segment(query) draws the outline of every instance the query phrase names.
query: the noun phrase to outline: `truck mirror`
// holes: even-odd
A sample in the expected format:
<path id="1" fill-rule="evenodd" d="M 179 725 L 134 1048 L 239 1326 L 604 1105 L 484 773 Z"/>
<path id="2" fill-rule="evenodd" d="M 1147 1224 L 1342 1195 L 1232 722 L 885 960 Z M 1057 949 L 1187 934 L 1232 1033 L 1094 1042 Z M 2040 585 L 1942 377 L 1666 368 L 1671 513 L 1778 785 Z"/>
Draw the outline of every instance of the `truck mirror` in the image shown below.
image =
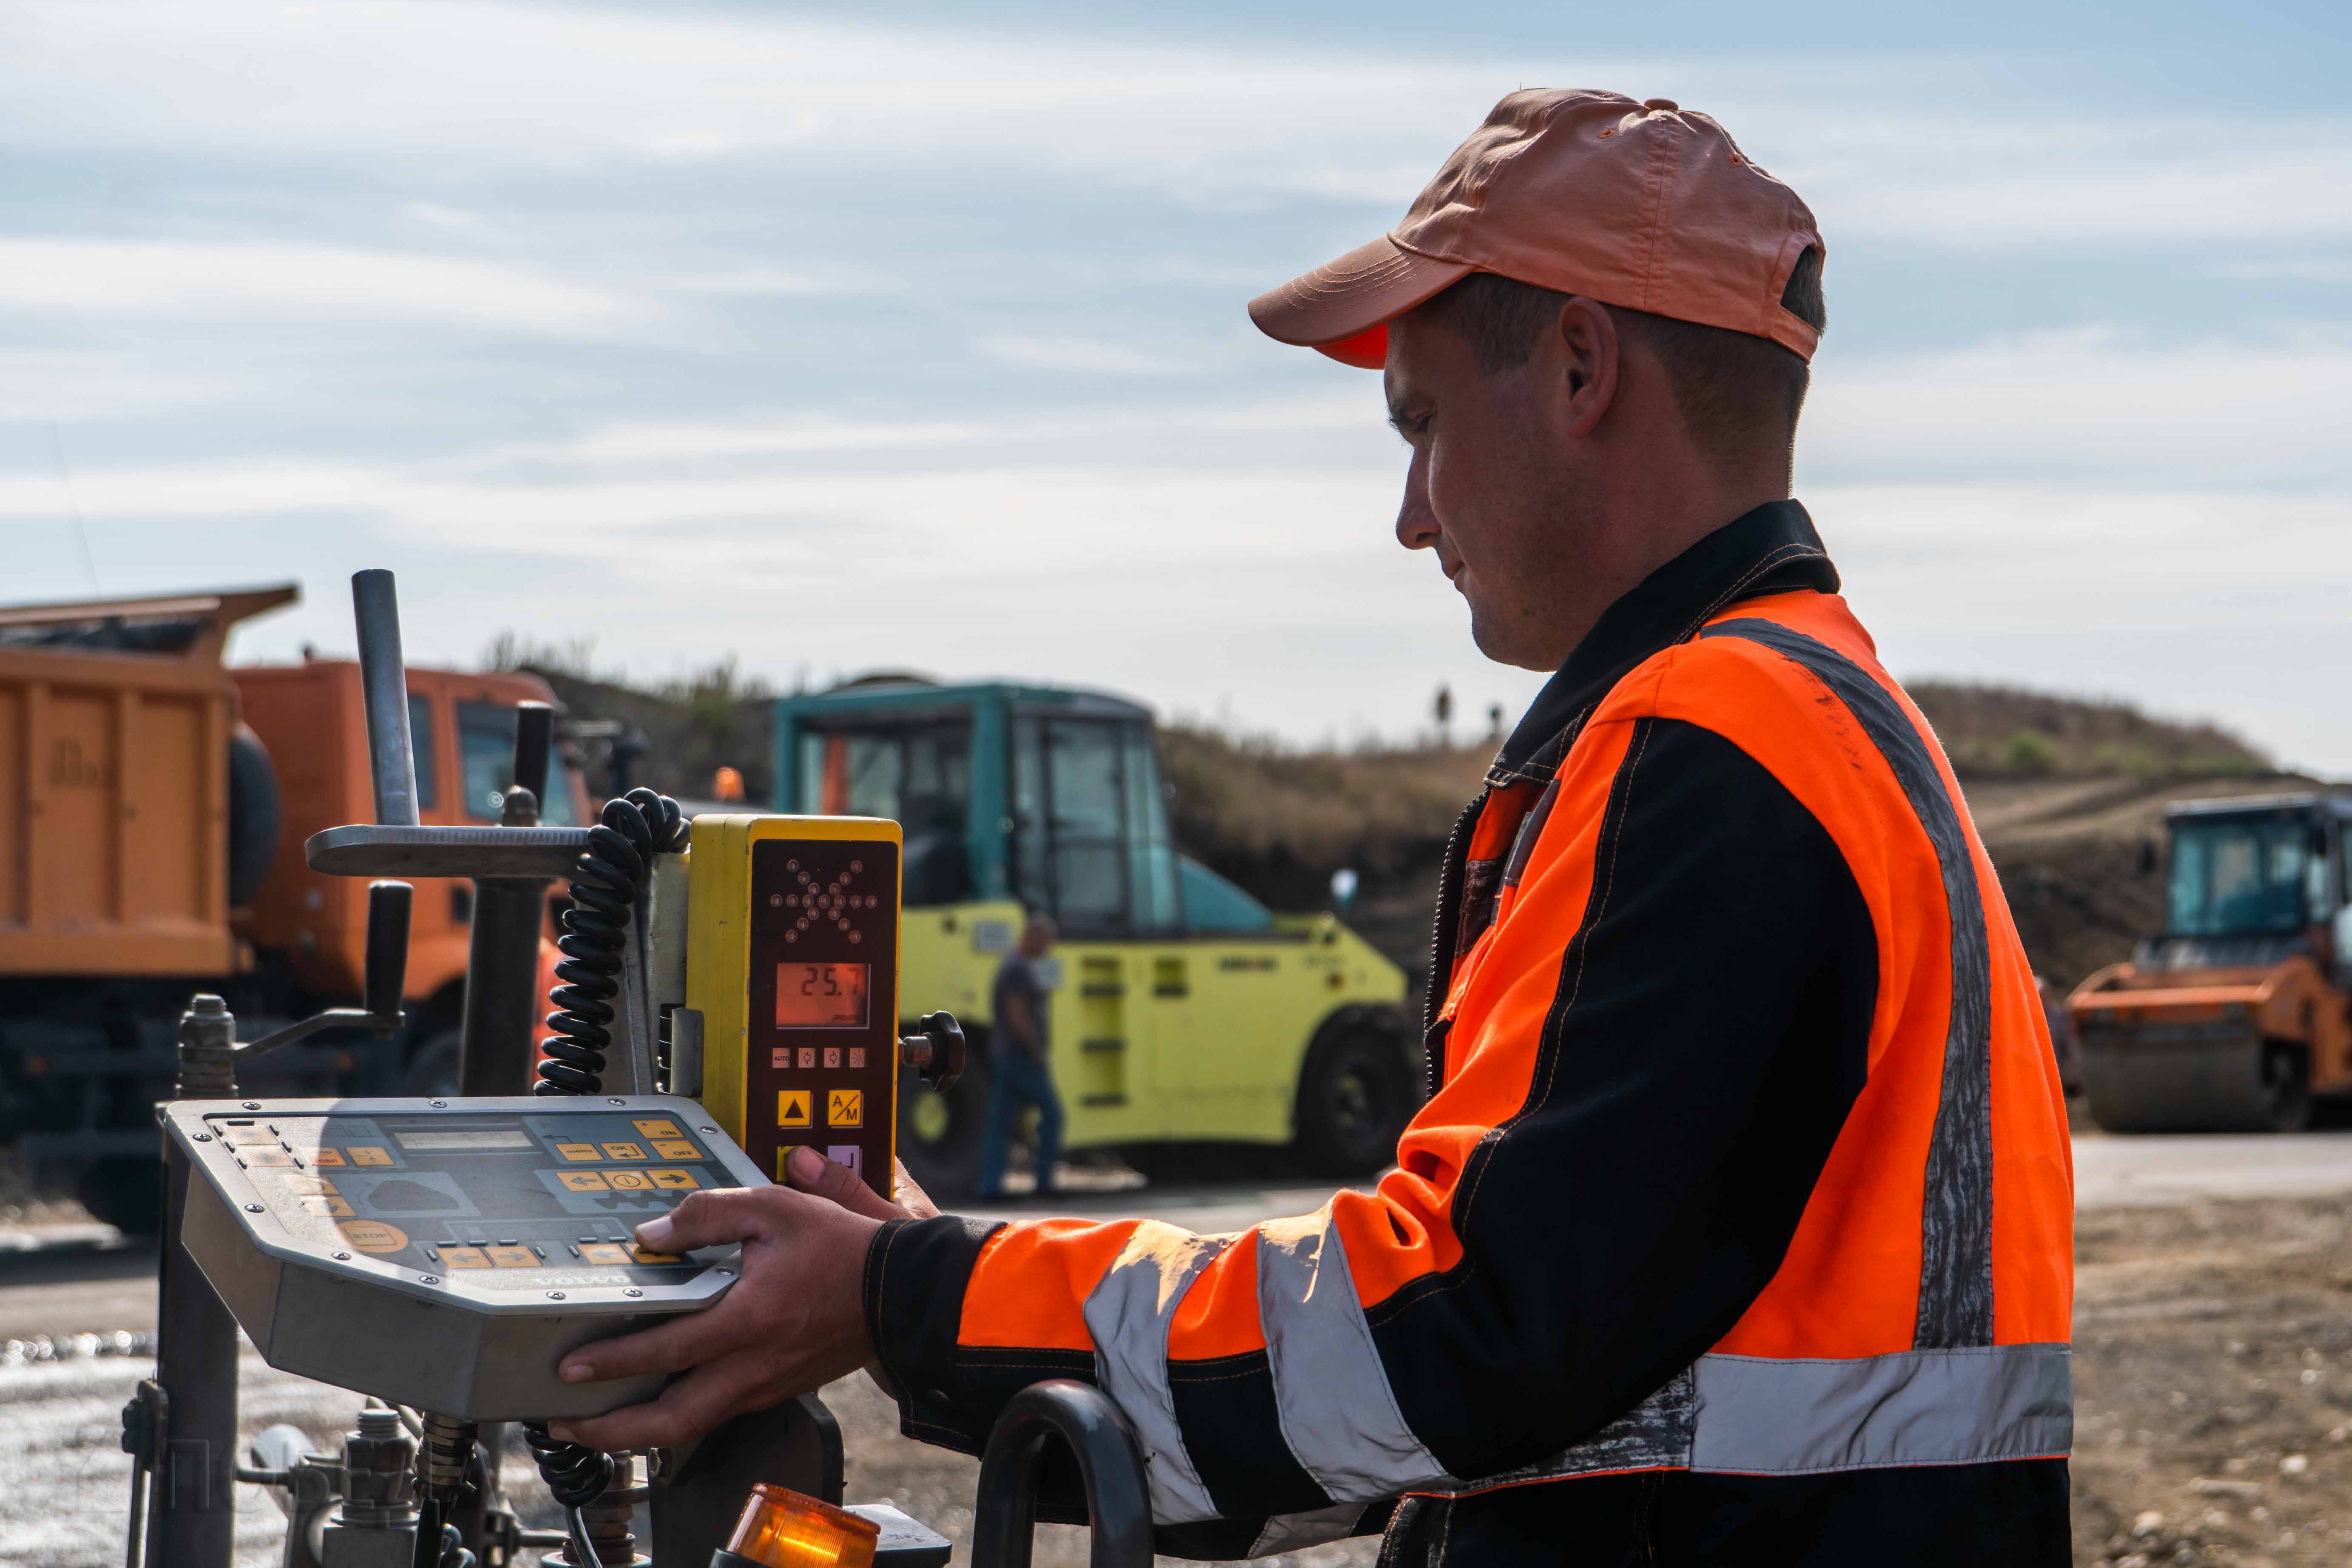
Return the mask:
<path id="1" fill-rule="evenodd" d="M 527 700 L 517 704 L 517 734 L 513 763 L 513 781 L 516 786 L 529 790 L 544 813 L 553 731 L 554 710 L 551 704 Z"/>

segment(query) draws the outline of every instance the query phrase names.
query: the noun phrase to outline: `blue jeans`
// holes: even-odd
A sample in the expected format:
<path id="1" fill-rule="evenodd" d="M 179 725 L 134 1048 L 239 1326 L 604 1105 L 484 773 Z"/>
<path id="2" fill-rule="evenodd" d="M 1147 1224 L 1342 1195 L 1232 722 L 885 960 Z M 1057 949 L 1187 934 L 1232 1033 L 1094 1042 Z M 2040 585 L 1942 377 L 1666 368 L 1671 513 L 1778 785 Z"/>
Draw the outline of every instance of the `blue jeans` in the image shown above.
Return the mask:
<path id="1" fill-rule="evenodd" d="M 1037 1191 L 1050 1191 L 1060 1155 L 1064 1112 L 1046 1064 L 1016 1047 L 991 1054 L 991 1100 L 976 1192 L 982 1196 L 1001 1195 L 1011 1138 L 1022 1110 L 1034 1104 L 1038 1110 Z"/>

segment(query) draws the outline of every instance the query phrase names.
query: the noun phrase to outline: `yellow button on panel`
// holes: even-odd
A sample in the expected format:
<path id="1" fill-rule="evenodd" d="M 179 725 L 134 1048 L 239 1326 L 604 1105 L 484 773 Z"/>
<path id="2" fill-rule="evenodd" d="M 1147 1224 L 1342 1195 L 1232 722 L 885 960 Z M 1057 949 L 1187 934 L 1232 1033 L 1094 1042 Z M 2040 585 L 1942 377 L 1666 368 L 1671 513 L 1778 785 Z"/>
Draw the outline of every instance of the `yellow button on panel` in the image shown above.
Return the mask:
<path id="1" fill-rule="evenodd" d="M 405 1232 L 395 1226 L 377 1221 L 352 1220 L 341 1223 L 338 1228 L 351 1246 L 362 1251 L 372 1253 L 388 1253 L 400 1251 L 408 1246 L 408 1237 Z"/>
<path id="2" fill-rule="evenodd" d="M 682 1140 L 660 1140 L 652 1143 L 656 1157 L 682 1160 L 698 1160 L 703 1157 L 701 1152 L 692 1142 Z"/>
<path id="3" fill-rule="evenodd" d="M 654 1185 L 647 1173 L 625 1171 L 613 1171 L 604 1173 L 612 1189 L 617 1191 L 638 1191 L 649 1189 Z"/>
<path id="4" fill-rule="evenodd" d="M 592 1143 L 567 1142 L 554 1144 L 555 1150 L 564 1161 L 575 1163 L 593 1163 L 603 1157 L 597 1146 Z"/>
<path id="5" fill-rule="evenodd" d="M 495 1246 L 487 1249 L 488 1258 L 495 1267 L 503 1268 L 537 1268 L 540 1260 L 529 1247 L 519 1246 Z"/>
<path id="6" fill-rule="evenodd" d="M 862 1126 L 862 1091 L 855 1089 L 834 1089 L 828 1093 L 826 1124 L 833 1128 L 854 1128 Z"/>
<path id="7" fill-rule="evenodd" d="M 628 1251 L 619 1244 L 593 1243 L 582 1246 L 581 1252 L 583 1262 L 595 1267 L 626 1266 L 631 1260 Z"/>
<path id="8" fill-rule="evenodd" d="M 617 1161 L 641 1161 L 648 1157 L 644 1148 L 636 1142 L 606 1142 L 602 1146 L 606 1159 Z"/>
<path id="9" fill-rule="evenodd" d="M 811 1127 L 811 1091 L 804 1089 L 784 1089 L 778 1092 L 777 1126 L 782 1127 Z"/>
<path id="10" fill-rule="evenodd" d="M 240 1163 L 250 1168 L 278 1169 L 292 1169 L 296 1163 L 294 1157 L 282 1149 L 272 1147 L 253 1147 L 236 1151 Z"/>
<path id="11" fill-rule="evenodd" d="M 340 1218 L 353 1217 L 354 1211 L 346 1200 L 336 1196 L 304 1196 L 298 1200 L 304 1212 L 311 1215 Z"/>
<path id="12" fill-rule="evenodd" d="M 646 1173 L 656 1188 L 674 1190 L 698 1190 L 699 1183 L 691 1172 L 678 1169 L 658 1169 Z"/>
<path id="13" fill-rule="evenodd" d="M 488 1268 L 492 1265 L 481 1250 L 472 1247 L 443 1247 L 441 1254 L 443 1263 L 449 1271 Z"/>
<path id="14" fill-rule="evenodd" d="M 608 1184 L 604 1173 L 593 1172 L 558 1172 L 560 1181 L 566 1189 L 576 1192 L 608 1191 Z"/>
<path id="15" fill-rule="evenodd" d="M 643 1119 L 635 1121 L 633 1124 L 636 1131 L 647 1140 L 678 1139 L 685 1136 L 673 1121 L 659 1119 Z"/>
<path id="16" fill-rule="evenodd" d="M 394 1163 L 388 1150 L 381 1146 L 355 1145 L 347 1150 L 352 1165 L 387 1167 Z M 320 1163 L 328 1163 L 322 1157 Z"/>
<path id="17" fill-rule="evenodd" d="M 289 1174 L 280 1178 L 289 1192 L 300 1196 L 335 1196 L 337 1190 L 332 1182 L 325 1178 L 295 1174 Z"/>
<path id="18" fill-rule="evenodd" d="M 315 1151 L 312 1163 L 321 1168 L 344 1166 L 347 1163 L 343 1154 L 340 1150 L 330 1147 L 321 1147 Z"/>
<path id="19" fill-rule="evenodd" d="M 629 1251 L 636 1263 L 649 1265 L 670 1264 L 684 1261 L 679 1255 L 651 1251 L 639 1245 L 632 1244 Z"/>

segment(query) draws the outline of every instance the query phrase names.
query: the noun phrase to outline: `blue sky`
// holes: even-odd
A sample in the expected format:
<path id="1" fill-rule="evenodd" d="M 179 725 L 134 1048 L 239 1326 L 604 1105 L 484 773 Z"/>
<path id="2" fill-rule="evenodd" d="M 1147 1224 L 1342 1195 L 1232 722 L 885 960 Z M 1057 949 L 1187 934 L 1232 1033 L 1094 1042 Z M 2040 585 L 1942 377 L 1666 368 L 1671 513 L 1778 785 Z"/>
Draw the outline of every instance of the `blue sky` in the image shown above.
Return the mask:
<path id="1" fill-rule="evenodd" d="M 1599 6 L 911 5 L 825 11 L 773 5 L 13 3 L 0 28 L 0 599 L 298 579 L 307 602 L 242 634 L 240 658 L 349 647 L 348 573 L 380 564 L 400 572 L 413 659 L 470 664 L 498 632 L 593 641 L 598 664 L 657 678 L 730 654 L 784 684 L 879 666 L 1077 681 L 1304 741 L 1412 732 L 1442 680 L 1467 712 L 1523 704 L 1540 678 L 1483 664 L 1435 565 L 1389 537 L 1402 449 L 1382 426 L 1376 378 L 1258 339 L 1242 312 L 1248 296 L 1383 230 L 1496 97 L 1520 85 L 1601 85 L 1709 110 L 1810 201 L 1828 235 L 1832 321 L 1801 443 L 1800 485 L 1893 668 L 2128 697 L 2165 712 L 2216 716 L 2303 765 L 2352 773 L 2352 129 L 2346 22 L 2319 6 L 1806 5 Z"/>

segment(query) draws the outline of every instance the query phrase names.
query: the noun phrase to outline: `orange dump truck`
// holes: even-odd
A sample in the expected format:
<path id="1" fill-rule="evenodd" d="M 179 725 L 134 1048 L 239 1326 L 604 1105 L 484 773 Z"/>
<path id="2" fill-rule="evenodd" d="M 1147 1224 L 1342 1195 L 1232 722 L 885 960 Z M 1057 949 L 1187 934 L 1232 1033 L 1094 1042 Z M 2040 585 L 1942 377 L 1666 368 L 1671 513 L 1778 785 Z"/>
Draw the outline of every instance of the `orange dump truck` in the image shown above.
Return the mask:
<path id="1" fill-rule="evenodd" d="M 2132 962 L 2099 970 L 2074 992 L 2067 1004 L 2079 1037 L 2083 1086 L 2091 1117 L 2108 1131 L 2297 1130 L 2308 1122 L 2315 1098 L 2352 1097 L 2352 795 L 2303 793 L 2174 804 L 2169 809 L 2166 928 L 2140 943 Z"/>
<path id="2" fill-rule="evenodd" d="M 289 585 L 137 599 L 0 608 L 0 1139 L 24 1163 L 74 1178 L 92 1211 L 131 1227 L 151 1223 L 154 1201 L 152 1102 L 169 1091 L 177 1016 L 193 992 L 213 990 L 228 997 L 247 1037 L 358 995 L 364 934 L 364 884 L 310 872 L 300 845 L 318 829 L 373 816 L 357 664 L 335 659 L 230 669 L 222 658 L 233 626 L 299 597 Z M 425 881 L 417 886 L 407 983 L 408 1029 L 388 1046 L 362 1034 L 327 1035 L 265 1058 L 255 1084 L 278 1092 L 363 1093 L 455 1088 L 471 884 Z M 510 772 L 517 702 L 553 699 L 535 677 L 408 671 L 422 816 L 428 823 L 493 822 Z M 551 767 L 546 821 L 576 824 L 587 812 L 578 778 L 558 757 Z"/>

